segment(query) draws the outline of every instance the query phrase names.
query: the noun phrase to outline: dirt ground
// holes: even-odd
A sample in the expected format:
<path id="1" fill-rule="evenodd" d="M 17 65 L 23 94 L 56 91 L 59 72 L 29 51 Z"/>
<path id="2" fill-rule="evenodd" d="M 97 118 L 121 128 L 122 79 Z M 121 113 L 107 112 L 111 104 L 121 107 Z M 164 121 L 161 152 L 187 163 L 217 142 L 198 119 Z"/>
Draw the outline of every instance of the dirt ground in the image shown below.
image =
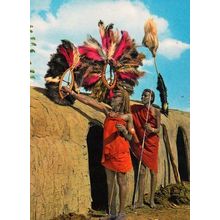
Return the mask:
<path id="1" fill-rule="evenodd" d="M 189 220 L 190 218 L 190 206 L 188 205 L 183 205 L 179 206 L 175 206 L 172 208 L 160 208 L 152 209 L 146 206 L 146 207 L 132 211 L 131 209 L 127 209 L 127 215 L 126 220 Z M 94 217 L 88 218 L 91 220 L 97 220 L 101 218 L 97 216 L 98 217 Z"/>
<path id="2" fill-rule="evenodd" d="M 153 209 L 149 206 L 147 194 L 145 195 L 144 200 L 145 204 L 143 208 L 136 209 L 132 209 L 132 207 L 126 207 L 126 220 L 190 220 L 190 184 L 186 182 L 181 184 L 171 184 L 165 187 L 161 187 L 155 194 L 155 200 L 157 207 Z M 88 216 L 78 215 L 73 213 L 68 215 L 62 215 L 56 218 L 52 220 L 98 220 L 101 218 L 106 217 L 105 211 L 100 211 L 90 210 Z"/>
<path id="3" fill-rule="evenodd" d="M 136 213 L 128 213 L 127 220 L 189 220 L 190 218 L 190 207 L 188 206 L 178 206 L 180 207 L 168 208 L 156 208 L 158 209 L 145 208 L 137 210 Z"/>
<path id="4" fill-rule="evenodd" d="M 175 205 L 171 206 L 173 207 L 166 208 L 157 206 L 157 208 L 153 209 L 149 208 L 151 207 L 145 206 L 144 208 L 138 209 L 137 208 L 134 212 L 131 208 L 126 208 L 126 220 L 189 220 L 190 218 L 190 206 L 188 205 L 181 205 L 179 206 Z M 98 212 L 92 214 L 88 216 L 81 215 L 77 215 L 73 213 L 68 215 L 62 215 L 58 217 L 53 219 L 54 220 L 99 220 L 99 219 L 104 217 L 105 216 L 103 212 Z"/>

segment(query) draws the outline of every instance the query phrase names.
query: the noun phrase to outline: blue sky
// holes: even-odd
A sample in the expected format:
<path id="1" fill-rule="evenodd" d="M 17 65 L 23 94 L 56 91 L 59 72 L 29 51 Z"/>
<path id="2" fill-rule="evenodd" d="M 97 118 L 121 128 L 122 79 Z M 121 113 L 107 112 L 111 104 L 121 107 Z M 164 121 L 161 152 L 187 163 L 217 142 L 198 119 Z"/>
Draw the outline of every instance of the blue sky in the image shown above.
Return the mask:
<path id="1" fill-rule="evenodd" d="M 157 62 L 158 68 L 164 79 L 168 90 L 168 100 L 170 109 L 177 109 L 189 111 L 190 105 L 190 48 L 189 17 L 190 11 L 189 0 L 176 1 L 174 0 L 156 0 L 128 1 L 122 0 L 115 1 L 109 0 L 95 1 L 89 0 L 85 1 L 81 0 L 46 0 L 42 1 L 30 0 L 31 9 L 30 22 L 34 27 L 34 33 L 37 45 L 35 54 L 31 54 L 32 66 L 36 70 L 37 76 L 36 80 L 32 80 L 30 84 L 44 87 L 44 76 L 47 70 L 47 63 L 50 58 L 50 54 L 54 53 L 61 39 L 67 39 L 71 41 L 76 45 L 81 45 L 86 38 L 87 34 L 91 34 L 95 38 L 100 41 L 97 24 L 100 18 L 107 24 L 113 22 L 115 28 L 128 31 L 131 37 L 135 39 L 136 43 L 140 45 L 144 34 L 143 27 L 147 18 L 152 17 L 154 18 L 158 28 L 159 46 L 157 56 Z M 141 47 L 138 50 L 146 54 L 146 59 L 142 68 L 147 74 L 140 80 L 139 85 L 135 88 L 135 92 L 132 96 L 133 99 L 139 99 L 143 89 L 147 87 L 155 90 L 156 96 L 155 102 L 160 105 L 159 93 L 156 89 L 157 77 L 153 64 L 152 56 L 147 48 Z"/>

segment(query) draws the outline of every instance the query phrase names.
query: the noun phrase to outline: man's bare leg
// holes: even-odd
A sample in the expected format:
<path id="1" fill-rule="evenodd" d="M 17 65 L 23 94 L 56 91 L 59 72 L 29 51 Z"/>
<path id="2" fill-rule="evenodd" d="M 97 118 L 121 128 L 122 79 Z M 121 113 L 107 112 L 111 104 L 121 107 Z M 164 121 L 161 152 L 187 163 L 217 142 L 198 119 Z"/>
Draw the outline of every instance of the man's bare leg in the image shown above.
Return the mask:
<path id="1" fill-rule="evenodd" d="M 118 173 L 117 177 L 119 188 L 119 194 L 120 204 L 119 211 L 119 215 L 125 213 L 125 208 L 126 196 L 128 191 L 127 182 L 127 177 L 126 173 Z"/>
<path id="2" fill-rule="evenodd" d="M 114 216 L 115 215 L 116 217 L 116 202 L 117 190 L 115 178 L 116 172 L 106 169 L 105 168 L 107 178 L 108 194 L 108 202 L 109 210 L 110 214 Z"/>
<path id="3" fill-rule="evenodd" d="M 155 208 L 156 206 L 156 204 L 154 202 L 154 198 L 156 189 L 157 179 L 157 175 L 154 171 L 150 170 L 151 178 L 151 184 L 150 199 L 150 206 L 151 208 Z"/>
<path id="4" fill-rule="evenodd" d="M 142 164 L 141 163 L 139 178 L 139 183 L 137 183 L 138 185 L 138 199 L 136 203 L 135 202 L 135 207 L 138 208 L 144 207 L 143 206 L 144 193 L 145 185 L 146 169 L 146 167 Z"/>

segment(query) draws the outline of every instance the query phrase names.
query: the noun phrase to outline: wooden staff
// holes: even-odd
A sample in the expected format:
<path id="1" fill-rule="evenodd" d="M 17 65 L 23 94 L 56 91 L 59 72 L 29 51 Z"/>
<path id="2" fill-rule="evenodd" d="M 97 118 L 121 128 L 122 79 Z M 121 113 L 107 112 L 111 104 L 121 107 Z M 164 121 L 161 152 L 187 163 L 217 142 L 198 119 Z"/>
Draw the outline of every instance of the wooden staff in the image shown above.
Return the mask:
<path id="1" fill-rule="evenodd" d="M 140 175 L 140 171 L 142 160 L 143 153 L 144 149 L 144 145 L 146 137 L 146 129 L 145 127 L 144 134 L 142 141 L 141 152 L 139 162 L 138 169 L 137 178 L 135 186 L 136 186 L 135 189 L 133 203 L 133 209 L 135 209 L 135 201 L 136 193 L 138 188 Z M 148 121 L 149 116 L 149 112 L 151 101 L 152 91 L 151 89 L 148 105 L 147 110 L 147 114 L 145 123 L 149 122 Z"/>
<path id="2" fill-rule="evenodd" d="M 161 125 L 163 129 L 163 137 L 165 144 L 166 149 L 168 152 L 170 156 L 171 164 L 173 169 L 174 175 L 176 182 L 176 183 L 180 183 L 180 180 L 176 164 L 175 163 L 173 154 L 171 148 L 169 138 L 167 132 L 166 126 L 163 124 L 161 124 Z"/>

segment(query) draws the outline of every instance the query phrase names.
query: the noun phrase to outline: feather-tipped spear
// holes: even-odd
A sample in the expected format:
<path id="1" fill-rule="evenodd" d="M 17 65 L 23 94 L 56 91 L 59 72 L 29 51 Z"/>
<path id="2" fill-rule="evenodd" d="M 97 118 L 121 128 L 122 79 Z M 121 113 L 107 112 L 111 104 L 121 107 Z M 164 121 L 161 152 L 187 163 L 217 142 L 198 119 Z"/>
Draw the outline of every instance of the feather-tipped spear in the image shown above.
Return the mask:
<path id="1" fill-rule="evenodd" d="M 157 29 L 153 19 L 151 18 L 147 20 L 144 26 L 144 30 L 145 34 L 142 43 L 144 46 L 148 47 L 151 52 L 153 57 L 156 57 L 156 52 L 158 48 L 159 44 L 157 34 Z"/>
<path id="2" fill-rule="evenodd" d="M 151 18 L 147 20 L 144 27 L 145 34 L 143 39 L 142 44 L 150 50 L 154 59 L 154 63 L 156 71 L 158 76 L 157 83 L 157 90 L 159 91 L 160 95 L 160 99 L 162 104 L 162 108 L 161 112 L 165 115 L 168 116 L 168 110 L 167 93 L 167 89 L 165 85 L 164 81 L 161 74 L 159 73 L 156 62 L 156 53 L 159 45 L 159 41 L 158 41 L 156 24 L 152 18 Z"/>

